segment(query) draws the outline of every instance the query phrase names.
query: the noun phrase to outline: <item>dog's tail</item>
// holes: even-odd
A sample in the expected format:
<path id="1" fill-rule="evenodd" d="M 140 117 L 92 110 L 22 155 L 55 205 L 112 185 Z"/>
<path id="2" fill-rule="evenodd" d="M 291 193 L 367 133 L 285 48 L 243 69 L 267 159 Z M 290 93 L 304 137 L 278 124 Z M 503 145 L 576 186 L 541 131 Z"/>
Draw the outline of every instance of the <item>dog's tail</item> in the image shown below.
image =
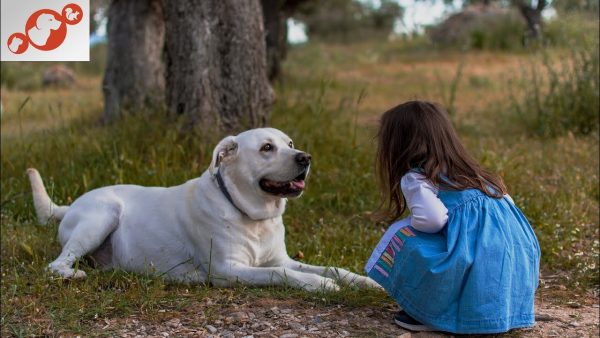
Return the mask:
<path id="1" fill-rule="evenodd" d="M 64 217 L 69 207 L 67 206 L 58 206 L 51 200 L 45 188 L 41 177 L 38 171 L 33 168 L 28 168 L 27 172 L 31 185 L 32 189 L 33 201 L 37 217 L 39 223 L 45 225 L 52 218 L 60 220 Z"/>

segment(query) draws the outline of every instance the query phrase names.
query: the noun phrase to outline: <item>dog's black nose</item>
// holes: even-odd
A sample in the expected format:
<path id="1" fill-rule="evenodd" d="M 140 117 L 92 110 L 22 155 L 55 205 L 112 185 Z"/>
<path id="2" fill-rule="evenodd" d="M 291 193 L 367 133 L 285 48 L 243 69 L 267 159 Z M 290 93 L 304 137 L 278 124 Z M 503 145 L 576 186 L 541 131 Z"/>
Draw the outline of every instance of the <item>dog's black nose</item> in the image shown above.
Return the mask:
<path id="1" fill-rule="evenodd" d="M 295 157 L 296 162 L 301 165 L 303 166 L 307 166 L 310 164 L 311 160 L 311 155 L 307 153 L 301 152 L 302 153 L 298 153 Z"/>

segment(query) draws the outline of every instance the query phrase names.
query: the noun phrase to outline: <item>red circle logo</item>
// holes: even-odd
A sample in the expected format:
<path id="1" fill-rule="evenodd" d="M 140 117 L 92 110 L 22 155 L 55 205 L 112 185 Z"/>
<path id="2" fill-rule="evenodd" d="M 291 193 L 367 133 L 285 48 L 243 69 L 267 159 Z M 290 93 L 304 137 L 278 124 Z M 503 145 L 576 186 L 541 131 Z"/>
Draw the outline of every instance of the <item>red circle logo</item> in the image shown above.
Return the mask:
<path id="1" fill-rule="evenodd" d="M 79 23 L 82 20 L 83 16 L 83 12 L 82 8 L 78 5 L 73 3 L 70 3 L 63 8 L 62 13 L 62 17 L 64 18 L 64 22 L 70 25 L 74 25 Z"/>
<path id="2" fill-rule="evenodd" d="M 47 51 L 48 50 L 52 50 L 60 46 L 66 37 L 66 24 L 62 22 L 62 17 L 57 12 L 46 9 L 42 9 L 32 14 L 27 21 L 25 28 L 28 37 L 31 44 L 38 49 Z"/>
<path id="3" fill-rule="evenodd" d="M 16 54 L 22 54 L 27 49 L 29 45 L 29 41 L 27 37 L 22 33 L 15 33 L 8 37 L 7 44 L 10 51 Z"/>

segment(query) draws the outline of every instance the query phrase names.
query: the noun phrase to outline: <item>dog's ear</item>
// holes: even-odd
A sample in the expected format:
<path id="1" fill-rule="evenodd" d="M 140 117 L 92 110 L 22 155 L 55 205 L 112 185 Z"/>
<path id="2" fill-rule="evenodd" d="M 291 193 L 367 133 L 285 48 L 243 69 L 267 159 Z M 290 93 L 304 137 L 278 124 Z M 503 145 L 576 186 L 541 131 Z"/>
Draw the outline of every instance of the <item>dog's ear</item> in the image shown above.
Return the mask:
<path id="1" fill-rule="evenodd" d="M 218 143 L 213 152 L 211 163 L 209 167 L 209 171 L 211 175 L 216 174 L 216 171 L 222 162 L 227 159 L 237 154 L 238 145 L 236 141 L 234 136 L 227 136 Z"/>

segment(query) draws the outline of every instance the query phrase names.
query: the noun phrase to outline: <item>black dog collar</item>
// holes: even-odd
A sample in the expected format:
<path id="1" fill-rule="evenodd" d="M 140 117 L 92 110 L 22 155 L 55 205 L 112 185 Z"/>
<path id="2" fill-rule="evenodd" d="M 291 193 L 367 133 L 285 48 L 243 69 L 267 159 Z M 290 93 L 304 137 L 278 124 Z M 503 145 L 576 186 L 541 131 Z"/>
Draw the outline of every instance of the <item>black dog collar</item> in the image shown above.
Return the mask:
<path id="1" fill-rule="evenodd" d="M 226 187 L 222 177 L 220 173 L 220 170 L 218 169 L 216 174 L 215 175 L 217 182 L 218 187 L 227 199 L 242 215 L 246 215 L 234 202 L 231 196 Z"/>

